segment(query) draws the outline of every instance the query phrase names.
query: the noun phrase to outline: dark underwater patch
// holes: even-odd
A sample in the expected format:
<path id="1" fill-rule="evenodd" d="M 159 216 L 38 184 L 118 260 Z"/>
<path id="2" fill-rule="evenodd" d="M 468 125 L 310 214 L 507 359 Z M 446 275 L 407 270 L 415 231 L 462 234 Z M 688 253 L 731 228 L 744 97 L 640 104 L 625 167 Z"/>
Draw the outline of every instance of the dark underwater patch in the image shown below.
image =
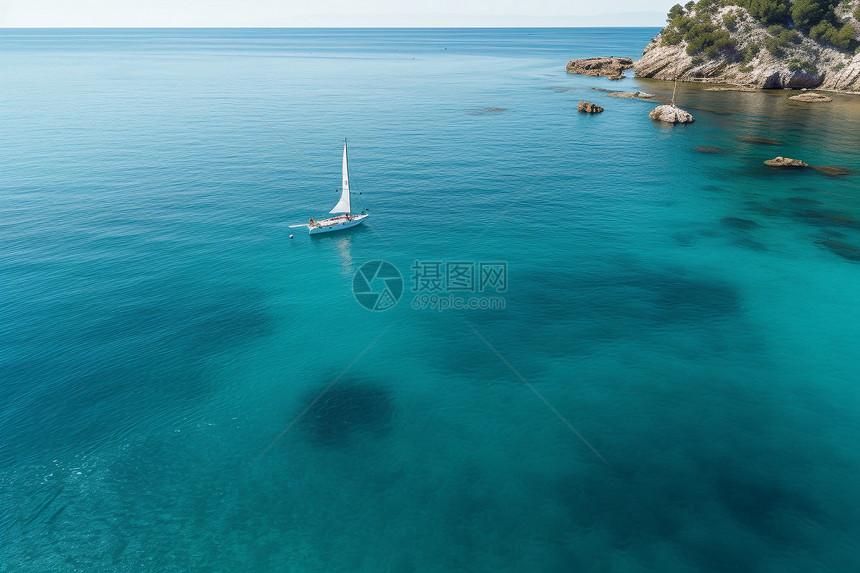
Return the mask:
<path id="1" fill-rule="evenodd" d="M 818 227 L 825 227 L 846 228 L 860 230 L 860 222 L 850 218 L 839 212 L 827 209 L 804 209 L 793 212 L 793 216 L 797 219 L 805 222 L 810 225 Z"/>
<path id="2" fill-rule="evenodd" d="M 733 151 L 725 148 L 710 146 L 697 146 L 692 148 L 694 151 L 705 154 L 723 154 L 730 153 Z"/>
<path id="3" fill-rule="evenodd" d="M 619 310 L 633 311 L 633 301 L 637 301 L 639 305 L 646 305 L 642 313 L 659 323 L 668 322 L 681 322 L 705 320 L 737 313 L 740 309 L 740 294 L 736 289 L 720 279 L 715 278 L 687 276 L 683 274 L 667 273 L 648 271 L 618 277 L 611 283 L 603 286 L 608 290 L 625 291 L 632 290 L 633 299 L 625 305 L 620 305 Z M 620 298 L 627 296 L 618 292 Z"/>
<path id="4" fill-rule="evenodd" d="M 726 189 L 718 186 L 712 185 L 707 185 L 702 187 L 703 190 L 711 192 L 718 192 L 723 193 L 727 192 Z"/>
<path id="5" fill-rule="evenodd" d="M 731 115 L 736 113 L 735 111 L 724 109 L 714 108 L 702 106 L 684 106 L 692 109 L 713 113 L 719 115 Z"/>
<path id="6" fill-rule="evenodd" d="M 764 203 L 756 201 L 745 201 L 744 206 L 751 211 L 763 215 L 772 217 L 782 215 L 783 211 L 780 209 Z"/>
<path id="7" fill-rule="evenodd" d="M 818 238 L 827 239 L 843 239 L 849 236 L 845 233 L 831 229 L 823 229 L 819 234 Z"/>
<path id="8" fill-rule="evenodd" d="M 803 540 L 806 536 L 802 529 L 779 518 L 783 516 L 803 516 L 805 520 L 826 523 L 832 520 L 824 508 L 800 488 L 792 488 L 780 482 L 778 474 L 749 476 L 737 469 L 730 471 L 722 469 L 715 476 L 714 489 L 723 507 L 732 518 L 764 538 L 788 544 Z"/>
<path id="9" fill-rule="evenodd" d="M 0 418 L 0 430 L 13 457 L 49 452 L 52 456 L 68 448 L 80 450 L 125 431 L 139 420 L 155 416 L 174 417 L 185 408 L 200 401 L 212 391 L 212 378 L 207 366 L 210 358 L 269 333 L 274 323 L 266 309 L 265 295 L 259 291 L 209 285 L 182 288 L 178 291 L 158 282 L 158 295 L 148 299 L 143 295 L 136 299 L 124 293 L 106 295 L 99 303 L 101 312 L 94 312 L 88 300 L 75 301 L 67 312 L 75 315 L 76 320 L 61 320 L 45 329 L 41 343 L 56 348 L 50 355 L 23 355 L 0 366 L 0 376 L 14 393 L 29 392 L 29 398 L 19 412 L 20 418 Z M 26 381 L 39 380 L 38 388 L 27 387 Z"/>
<path id="10" fill-rule="evenodd" d="M 576 347 L 599 339 L 637 336 L 644 330 L 672 324 L 687 323 L 705 324 L 712 319 L 739 314 L 741 307 L 741 293 L 721 278 L 695 275 L 682 270 L 629 267 L 598 274 L 560 269 L 530 277 L 516 297 L 524 303 L 517 309 L 511 303 L 505 313 L 490 317 L 483 313 L 474 317 L 488 323 L 478 328 L 492 328 L 499 332 L 507 332 L 506 322 L 510 320 L 517 324 L 516 335 L 518 341 L 529 340 L 544 354 L 548 348 L 559 348 L 558 334 L 565 332 L 566 352 L 576 352 Z M 509 340 L 512 345 L 520 342 Z"/>
<path id="11" fill-rule="evenodd" d="M 369 435 L 377 437 L 387 434 L 390 430 L 390 424 L 394 409 L 393 393 L 386 387 L 362 380 L 339 380 L 326 391 L 327 383 L 312 390 L 306 394 L 301 411 L 307 410 L 298 424 L 311 438 L 315 444 L 330 446 L 337 446 L 345 444 L 352 438 L 359 435 Z"/>
<path id="12" fill-rule="evenodd" d="M 761 228 L 761 225 L 752 220 L 735 217 L 723 217 L 720 222 L 722 226 L 733 229 L 744 230 L 753 230 L 751 229 Z"/>
<path id="13" fill-rule="evenodd" d="M 690 247 L 694 242 L 694 236 L 689 233 L 675 233 L 671 236 L 679 246 Z"/>
<path id="14" fill-rule="evenodd" d="M 506 108 L 491 107 L 489 108 L 484 108 L 467 112 L 471 115 L 479 115 L 500 113 L 506 111 Z"/>
<path id="15" fill-rule="evenodd" d="M 830 239 L 816 241 L 816 244 L 841 257 L 852 262 L 860 262 L 860 248 L 856 247 L 855 246 L 841 241 Z"/>
<path id="16" fill-rule="evenodd" d="M 837 178 L 845 177 L 851 175 L 855 175 L 859 172 L 853 169 L 841 166 L 811 166 L 812 169 L 828 177 Z"/>
<path id="17" fill-rule="evenodd" d="M 821 205 L 822 202 L 812 199 L 804 197 L 791 197 L 785 200 L 788 204 L 798 205 Z"/>
<path id="18" fill-rule="evenodd" d="M 756 136 L 738 136 L 737 139 L 744 142 L 765 145 L 784 145 L 784 142 L 779 140 Z"/>
<path id="19" fill-rule="evenodd" d="M 767 250 L 767 246 L 763 243 L 749 237 L 742 237 L 732 240 L 730 244 L 737 246 L 745 248 L 750 250 L 759 252 Z"/>

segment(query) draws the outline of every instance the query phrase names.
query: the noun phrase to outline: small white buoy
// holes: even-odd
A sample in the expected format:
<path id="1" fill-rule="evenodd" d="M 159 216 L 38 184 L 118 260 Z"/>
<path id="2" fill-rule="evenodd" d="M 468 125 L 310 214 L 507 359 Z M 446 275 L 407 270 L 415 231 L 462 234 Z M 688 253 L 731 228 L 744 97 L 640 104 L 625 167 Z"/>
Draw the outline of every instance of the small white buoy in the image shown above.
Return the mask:
<path id="1" fill-rule="evenodd" d="M 292 239 L 293 239 L 294 235 L 292 234 L 290 234 L 289 238 Z"/>

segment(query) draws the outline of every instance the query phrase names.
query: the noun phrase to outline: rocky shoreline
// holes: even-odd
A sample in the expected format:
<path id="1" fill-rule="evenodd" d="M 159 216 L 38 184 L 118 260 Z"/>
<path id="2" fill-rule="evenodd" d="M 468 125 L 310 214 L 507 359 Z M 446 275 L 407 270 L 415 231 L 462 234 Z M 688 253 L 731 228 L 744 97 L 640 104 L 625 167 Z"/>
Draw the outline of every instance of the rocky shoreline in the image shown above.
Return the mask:
<path id="1" fill-rule="evenodd" d="M 792 24 L 767 26 L 760 18 L 756 18 L 742 5 L 730 4 L 714 8 L 703 2 L 674 7 L 670 13 L 669 25 L 648 44 L 634 67 L 635 77 L 674 81 L 729 84 L 743 88 L 772 89 L 814 89 L 846 93 L 860 93 L 860 49 L 853 49 L 860 40 L 860 22 L 854 14 L 860 14 L 860 0 L 845 0 L 836 6 L 835 18 L 841 19 L 844 30 L 853 30 L 854 39 L 844 38 L 846 48 L 839 49 L 813 32 L 805 32 Z M 688 27 L 692 21 L 711 30 L 705 37 L 714 42 L 708 50 L 699 49 Z M 688 31 L 682 35 L 679 25 Z"/>
<path id="2" fill-rule="evenodd" d="M 791 59 L 779 58 L 763 58 L 755 67 L 742 69 L 743 64 L 725 61 L 709 61 L 696 64 L 681 46 L 665 46 L 660 44 L 662 36 L 658 35 L 644 50 L 642 58 L 634 64 L 635 77 L 671 81 L 675 80 L 700 83 L 731 84 L 742 90 L 755 89 L 812 89 L 853 94 L 860 94 L 860 53 L 840 68 L 838 63 L 833 66 L 811 73 L 803 69 L 790 70 Z"/>
<path id="3" fill-rule="evenodd" d="M 845 34 L 845 38 L 823 37 L 813 28 L 797 26 L 790 19 L 781 25 L 766 25 L 769 21 L 760 14 L 752 15 L 741 1 L 723 5 L 702 1 L 689 3 L 684 7 L 677 5 L 670 10 L 668 24 L 644 49 L 641 58 L 634 62 L 630 58 L 596 57 L 569 61 L 566 69 L 570 73 L 621 79 L 625 71 L 632 68 L 636 77 L 672 81 L 719 84 L 723 86 L 708 89 L 731 91 L 753 91 L 759 89 L 817 90 L 860 95 L 860 0 L 842 0 L 835 5 L 829 20 L 823 19 L 821 25 L 833 21 L 841 22 L 840 34 Z M 813 101 L 826 101 L 822 95 Z"/>

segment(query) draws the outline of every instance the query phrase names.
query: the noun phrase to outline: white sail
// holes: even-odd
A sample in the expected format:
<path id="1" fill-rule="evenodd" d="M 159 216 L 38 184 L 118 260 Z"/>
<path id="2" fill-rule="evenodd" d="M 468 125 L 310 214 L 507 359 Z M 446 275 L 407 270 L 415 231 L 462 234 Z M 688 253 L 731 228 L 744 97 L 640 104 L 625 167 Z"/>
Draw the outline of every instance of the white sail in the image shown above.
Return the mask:
<path id="1" fill-rule="evenodd" d="M 342 175 L 342 193 L 340 199 L 330 213 L 350 213 L 350 201 L 349 180 L 348 171 L 347 148 L 347 143 L 345 139 L 344 144 L 343 156 Z"/>

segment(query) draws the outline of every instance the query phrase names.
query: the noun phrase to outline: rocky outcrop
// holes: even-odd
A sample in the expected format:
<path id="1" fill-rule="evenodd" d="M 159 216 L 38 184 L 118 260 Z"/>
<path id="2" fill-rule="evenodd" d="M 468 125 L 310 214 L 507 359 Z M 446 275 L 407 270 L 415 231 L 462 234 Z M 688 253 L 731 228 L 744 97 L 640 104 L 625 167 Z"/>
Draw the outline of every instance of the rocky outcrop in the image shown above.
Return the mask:
<path id="1" fill-rule="evenodd" d="M 591 114 L 600 113 L 605 109 L 593 103 L 585 101 L 580 101 L 578 104 L 578 111 L 581 113 L 587 113 Z"/>
<path id="2" fill-rule="evenodd" d="M 802 168 L 808 168 L 810 165 L 800 160 L 778 156 L 773 159 L 764 161 L 764 164 L 773 168 L 789 168 L 793 169 Z"/>
<path id="3" fill-rule="evenodd" d="M 804 102 L 831 102 L 832 98 L 819 93 L 811 92 L 808 92 L 797 95 L 791 96 L 790 95 L 789 100 Z"/>
<path id="4" fill-rule="evenodd" d="M 687 53 L 688 42 L 684 39 L 674 46 L 669 44 L 671 34 L 665 29 L 644 49 L 642 57 L 635 64 L 634 69 L 636 77 L 697 82 L 707 82 L 731 84 L 742 87 L 764 88 L 811 89 L 815 88 L 838 91 L 860 92 L 860 53 L 856 54 L 852 51 L 841 51 L 801 33 L 791 34 L 791 41 L 780 42 L 776 47 L 777 40 L 764 24 L 752 17 L 746 9 L 734 4 L 716 8 L 709 18 L 714 28 L 728 33 L 734 42 L 734 47 L 710 56 L 701 53 L 692 55 Z M 845 18 L 857 24 L 846 11 Z M 734 22 L 728 31 L 726 21 Z"/>
<path id="5" fill-rule="evenodd" d="M 573 60 L 569 61 L 566 67 L 568 73 L 592 76 L 606 76 L 610 79 L 619 79 L 623 77 L 623 72 L 628 69 L 632 68 L 634 64 L 632 58 L 606 57 L 597 57 L 595 58 L 589 58 Z"/>
<path id="6" fill-rule="evenodd" d="M 860 52 L 849 63 L 840 69 L 834 68 L 828 75 L 821 87 L 827 89 L 842 91 L 860 92 Z"/>
<path id="7" fill-rule="evenodd" d="M 659 35 L 645 50 L 641 59 L 636 62 L 634 69 L 636 77 L 697 82 L 730 83 L 736 84 L 740 87 L 750 87 L 768 89 L 782 88 L 795 89 L 822 87 L 823 76 L 801 70 L 789 71 L 788 62 L 763 57 L 754 67 L 741 69 L 742 63 L 723 60 L 710 60 L 702 62 L 694 62 L 693 57 L 687 54 L 683 45 L 675 46 L 661 46 Z"/>
<path id="8" fill-rule="evenodd" d="M 649 115 L 652 120 L 670 123 L 679 123 L 683 124 L 692 123 L 694 120 L 693 116 L 689 113 L 673 105 L 660 105 L 653 110 Z"/>

